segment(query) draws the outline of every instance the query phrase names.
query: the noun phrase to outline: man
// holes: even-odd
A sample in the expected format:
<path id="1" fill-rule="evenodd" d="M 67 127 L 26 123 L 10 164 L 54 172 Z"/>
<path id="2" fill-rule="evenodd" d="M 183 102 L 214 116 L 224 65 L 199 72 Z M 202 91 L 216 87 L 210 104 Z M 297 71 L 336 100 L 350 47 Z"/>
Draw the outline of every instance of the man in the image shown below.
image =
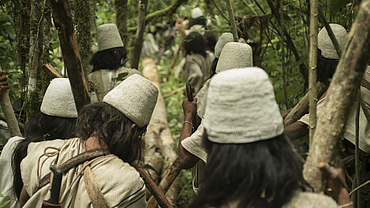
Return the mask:
<path id="1" fill-rule="evenodd" d="M 184 115 L 184 124 L 179 141 L 179 158 L 181 166 L 186 169 L 191 167 L 192 169 L 193 188 L 196 194 L 199 188 L 205 179 L 205 169 L 207 154 L 201 144 L 204 129 L 202 123 L 192 135 L 192 128 L 193 126 L 192 121 L 196 112 L 199 117 L 203 118 L 205 111 L 209 83 L 211 79 L 209 78 L 197 95 L 197 99 L 192 102 L 190 102 L 185 99 L 183 103 Z M 229 42 L 223 47 L 216 47 L 215 53 L 219 54 L 218 50 L 222 50 L 216 69 L 216 73 L 236 68 L 253 67 L 253 59 L 252 50 L 249 45 L 242 43 Z"/>

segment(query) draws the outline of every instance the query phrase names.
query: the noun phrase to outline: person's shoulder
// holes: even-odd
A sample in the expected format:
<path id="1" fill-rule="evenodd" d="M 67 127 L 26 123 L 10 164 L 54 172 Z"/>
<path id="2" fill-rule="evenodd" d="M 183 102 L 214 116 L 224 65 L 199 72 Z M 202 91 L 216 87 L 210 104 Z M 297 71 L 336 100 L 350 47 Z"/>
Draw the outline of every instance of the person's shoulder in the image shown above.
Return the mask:
<path id="1" fill-rule="evenodd" d="M 286 208 L 313 208 L 319 207 L 324 208 L 334 208 L 338 207 L 335 201 L 330 197 L 323 194 L 312 193 L 308 192 L 297 192 L 291 201 L 282 208 Z"/>

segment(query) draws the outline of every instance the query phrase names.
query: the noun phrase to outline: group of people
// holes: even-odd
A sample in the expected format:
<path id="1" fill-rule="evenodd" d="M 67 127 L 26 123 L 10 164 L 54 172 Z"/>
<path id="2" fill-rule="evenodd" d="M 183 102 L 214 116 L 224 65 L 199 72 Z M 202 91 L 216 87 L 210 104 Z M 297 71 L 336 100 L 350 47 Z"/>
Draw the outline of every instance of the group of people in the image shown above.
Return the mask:
<path id="1" fill-rule="evenodd" d="M 275 207 L 289 208 L 298 207 L 344 207 L 349 208 L 353 206 L 348 194 L 347 185 L 340 179 L 344 177 L 342 169 L 335 169 L 324 163 L 320 164 L 320 170 L 329 176 L 329 186 L 332 191 L 332 197 L 313 193 L 311 187 L 304 179 L 302 174 L 303 164 L 301 156 L 297 154 L 291 140 L 297 139 L 306 133 L 307 129 L 302 119 L 292 126 L 284 128 L 283 121 L 268 74 L 263 69 L 254 66 L 252 49 L 248 44 L 235 42 L 231 33 L 222 34 L 215 45 L 212 53 L 203 48 L 204 37 L 199 31 L 192 31 L 187 34 L 185 41 L 186 56 L 184 70 L 186 79 L 193 87 L 196 98 L 191 102 L 187 99 L 183 100 L 184 120 L 178 147 L 180 164 L 185 169 L 192 168 L 192 181 L 195 197 L 190 206 L 195 208 L 204 207 L 230 208 Z M 146 207 L 145 185 L 139 174 L 135 169 L 143 153 L 142 139 L 157 101 L 158 89 L 137 70 L 124 67 L 127 54 L 115 24 L 107 24 L 98 27 L 98 50 L 90 60 L 94 71 L 88 76 L 95 85 L 91 93 L 93 102 L 83 107 L 82 112 L 77 112 L 70 84 L 68 78 L 55 78 L 50 84 L 44 96 L 39 114 L 27 124 L 25 138 L 13 137 L 6 144 L 0 157 L 0 192 L 6 196 L 1 202 L 11 199 L 10 207 L 41 207 L 45 200 L 51 198 L 50 166 L 55 166 L 63 171 L 58 200 L 65 207 Z M 325 29 L 319 32 L 319 55 L 318 72 L 323 69 L 323 81 L 330 79 L 340 57 L 332 55 L 335 50 Z M 332 24 L 331 26 L 342 47 L 346 44 L 346 30 L 340 26 Z M 360 124 L 362 151 L 367 152 L 366 140 L 368 135 L 367 120 Z M 9 86 L 1 70 L 0 75 L 0 94 L 5 92 Z M 347 123 L 344 137 L 351 142 L 352 125 Z M 197 30 L 204 21 L 200 18 L 192 24 L 193 30 Z M 368 89 L 363 87 L 364 99 L 367 99 Z M 194 124 L 195 119 L 200 121 L 199 127 Z M 199 10 L 194 10 L 194 16 L 199 15 Z"/>

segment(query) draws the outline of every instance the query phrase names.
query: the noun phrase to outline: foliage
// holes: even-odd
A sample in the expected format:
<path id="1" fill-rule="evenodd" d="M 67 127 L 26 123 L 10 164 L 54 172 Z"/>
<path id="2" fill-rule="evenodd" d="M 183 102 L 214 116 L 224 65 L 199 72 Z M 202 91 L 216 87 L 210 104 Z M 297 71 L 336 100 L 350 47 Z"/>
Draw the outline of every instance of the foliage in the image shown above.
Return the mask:
<path id="1" fill-rule="evenodd" d="M 4 201 L 4 202 L 0 204 L 0 208 L 3 207 L 9 203 L 10 203 L 11 200 L 6 200 L 8 201 Z M 4 195 L 0 193 L 0 197 L 4 197 Z"/>

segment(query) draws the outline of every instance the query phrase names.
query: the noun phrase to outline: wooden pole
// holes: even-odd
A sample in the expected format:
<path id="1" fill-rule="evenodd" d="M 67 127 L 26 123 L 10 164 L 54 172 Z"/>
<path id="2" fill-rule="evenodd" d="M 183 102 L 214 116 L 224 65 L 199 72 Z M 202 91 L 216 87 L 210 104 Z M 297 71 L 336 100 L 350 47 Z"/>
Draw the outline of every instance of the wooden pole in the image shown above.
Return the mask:
<path id="1" fill-rule="evenodd" d="M 320 114 L 317 124 L 317 128 L 313 140 L 312 147 L 309 151 L 309 155 L 303 173 L 305 178 L 309 184 L 313 187 L 315 192 L 320 192 L 324 190 L 325 186 L 322 179 L 322 174 L 318 168 L 319 162 L 325 162 L 332 164 L 341 137 L 340 137 L 346 120 L 348 109 L 351 107 L 352 101 L 357 92 L 370 58 L 370 0 L 363 0 L 356 18 L 348 35 L 348 41 L 342 56 L 340 60 L 326 95 L 326 100 L 323 104 L 322 110 L 326 114 Z"/>
<path id="2" fill-rule="evenodd" d="M 338 42 L 331 28 L 329 23 L 327 22 L 323 13 L 320 7 L 319 9 L 319 18 L 320 22 L 324 25 L 331 40 L 337 52 L 339 58 L 340 56 L 341 58 L 341 52 L 342 52 Z"/>
<path id="3" fill-rule="evenodd" d="M 283 27 L 279 28 L 281 29 L 281 48 L 282 66 L 283 84 L 284 99 L 284 103 L 286 107 L 286 109 L 289 109 L 287 94 L 287 89 L 286 78 L 287 78 L 285 66 L 284 61 L 285 61 L 284 46 L 284 29 Z M 280 10 L 282 14 L 284 11 L 284 7 L 283 0 L 280 0 Z M 285 25 L 284 22 L 284 15 L 280 15 L 280 23 L 281 25 Z M 262 31 L 261 32 L 262 34 Z"/>
<path id="4" fill-rule="evenodd" d="M 10 132 L 11 137 L 18 136 L 22 137 L 21 131 L 20 131 L 17 119 L 16 118 L 11 104 L 9 96 L 8 91 L 7 91 L 3 93 L 0 98 L 0 104 Z"/>
<path id="5" fill-rule="evenodd" d="M 226 0 L 227 5 L 228 9 L 229 16 L 229 20 L 231 27 L 231 32 L 233 35 L 234 41 L 237 42 L 238 42 L 239 38 L 237 32 L 235 21 L 234 15 L 233 13 L 233 9 L 231 4 L 231 0 Z"/>
<path id="6" fill-rule="evenodd" d="M 90 97 L 88 91 L 81 60 L 78 48 L 76 37 L 74 30 L 70 8 L 68 4 L 68 0 L 50 0 L 52 9 L 52 14 L 55 26 L 57 29 L 64 60 L 65 66 L 67 70 L 76 106 L 78 112 L 80 112 L 83 106 L 90 103 Z"/>
<path id="7" fill-rule="evenodd" d="M 316 126 L 316 121 L 317 115 L 316 117 L 317 95 L 316 87 L 317 77 L 317 46 L 318 38 L 317 40 L 318 26 L 318 0 L 310 0 L 310 39 L 309 62 L 309 90 L 310 94 L 309 107 L 309 115 L 310 113 L 309 122 L 309 143 L 311 148 L 311 145 Z"/>
<path id="8" fill-rule="evenodd" d="M 138 28 L 136 32 L 135 48 L 132 62 L 131 67 L 132 68 L 138 69 L 140 58 L 143 42 L 143 38 L 145 27 L 145 22 L 146 12 L 147 8 L 148 0 L 141 0 L 139 15 L 138 24 Z"/>

